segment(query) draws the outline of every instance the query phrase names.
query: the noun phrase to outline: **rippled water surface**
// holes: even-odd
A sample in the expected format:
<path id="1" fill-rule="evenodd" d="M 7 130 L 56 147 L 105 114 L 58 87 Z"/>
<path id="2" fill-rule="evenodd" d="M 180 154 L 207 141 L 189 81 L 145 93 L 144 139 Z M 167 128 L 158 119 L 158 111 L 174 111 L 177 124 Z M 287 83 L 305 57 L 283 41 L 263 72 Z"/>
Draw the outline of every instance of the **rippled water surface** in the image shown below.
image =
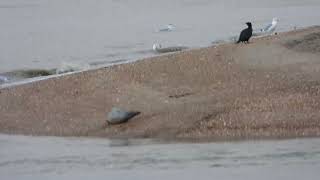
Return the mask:
<path id="1" fill-rule="evenodd" d="M 192 179 L 196 178 L 207 179 L 213 179 L 217 176 L 221 179 L 310 179 L 317 179 L 320 174 L 320 138 L 269 141 L 218 142 L 214 143 L 165 143 L 152 140 L 118 140 L 75 138 L 37 137 L 0 135 L 0 176 L 5 179 L 85 179 L 89 178 L 108 179 L 182 179 Z"/>
<path id="2" fill-rule="evenodd" d="M 209 46 L 211 42 L 237 35 L 245 26 L 244 22 L 251 21 L 254 28 L 259 29 L 270 23 L 274 16 L 280 19 L 278 30 L 281 31 L 293 29 L 294 26 L 301 27 L 320 24 L 320 0 L 202 0 L 0 0 L 0 73 L 21 69 L 48 68 L 56 68 L 65 63 L 88 64 L 92 66 L 104 66 L 110 63 L 124 63 L 138 58 L 156 55 L 151 51 L 153 43 L 160 43 L 164 46 L 179 45 L 194 47 Z M 161 28 L 170 23 L 175 25 L 176 29 L 171 32 L 156 32 Z"/>

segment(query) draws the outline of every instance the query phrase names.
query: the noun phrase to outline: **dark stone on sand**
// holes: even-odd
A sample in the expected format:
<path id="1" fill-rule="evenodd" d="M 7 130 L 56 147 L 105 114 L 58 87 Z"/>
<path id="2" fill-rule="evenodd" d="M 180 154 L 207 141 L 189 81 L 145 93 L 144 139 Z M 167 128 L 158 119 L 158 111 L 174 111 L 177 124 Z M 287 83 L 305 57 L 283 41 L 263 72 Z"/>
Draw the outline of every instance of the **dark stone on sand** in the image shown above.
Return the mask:
<path id="1" fill-rule="evenodd" d="M 127 122 L 127 121 L 136 116 L 140 114 L 142 112 L 134 111 L 129 111 L 123 110 L 119 108 L 114 107 L 108 114 L 107 117 L 107 123 L 110 124 L 119 124 Z"/>

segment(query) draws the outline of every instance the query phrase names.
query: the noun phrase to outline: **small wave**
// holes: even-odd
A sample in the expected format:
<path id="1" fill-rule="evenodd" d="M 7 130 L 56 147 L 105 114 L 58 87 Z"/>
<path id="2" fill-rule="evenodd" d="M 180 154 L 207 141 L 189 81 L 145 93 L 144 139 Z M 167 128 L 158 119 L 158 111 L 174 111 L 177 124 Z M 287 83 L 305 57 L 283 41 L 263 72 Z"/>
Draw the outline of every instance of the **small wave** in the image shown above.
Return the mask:
<path id="1" fill-rule="evenodd" d="M 110 61 L 104 60 L 106 61 L 97 61 L 89 63 L 89 65 L 94 66 L 108 65 L 111 64 L 119 63 L 129 61 L 126 59 L 118 59 L 116 60 Z"/>
<path id="2" fill-rule="evenodd" d="M 30 69 L 26 70 L 17 70 L 9 72 L 3 73 L 0 76 L 0 88 L 1 88 L 9 84 L 15 84 L 15 83 L 23 81 L 27 79 L 44 77 L 57 74 L 56 73 L 56 69 L 49 69 L 51 70 L 45 69 Z"/>
<path id="3" fill-rule="evenodd" d="M 39 6 L 35 4 L 2 4 L 1 6 L 0 4 L 0 9 L 10 9 L 25 8 L 29 8 Z"/>
<path id="4" fill-rule="evenodd" d="M 6 77 L 10 77 L 14 79 L 29 78 L 37 77 L 42 76 L 47 76 L 55 74 L 55 69 L 48 70 L 46 69 L 31 69 L 29 70 L 18 70 L 6 73 L 5 74 Z"/>
<path id="5" fill-rule="evenodd" d="M 81 64 L 69 63 L 63 62 L 60 67 L 53 69 L 35 69 L 19 70 L 3 73 L 0 76 L 0 84 L 4 84 L 23 80 L 32 78 L 49 76 L 54 75 L 72 72 L 79 71 L 87 70 L 91 68 L 89 64 Z"/>
<path id="6" fill-rule="evenodd" d="M 56 75 L 57 74 L 61 74 L 70 72 L 81 71 L 90 69 L 90 64 L 83 63 L 81 64 L 67 62 L 63 62 L 60 67 L 55 70 Z"/>
<path id="7" fill-rule="evenodd" d="M 139 42 L 137 43 L 122 45 L 105 45 L 104 48 L 116 50 L 122 50 L 133 49 L 140 46 L 143 46 L 144 44 L 143 42 Z"/>
<path id="8" fill-rule="evenodd" d="M 227 43 L 233 43 L 237 42 L 237 41 L 239 37 L 240 36 L 234 35 L 232 36 L 230 36 L 226 38 L 220 39 L 215 40 L 210 43 L 214 45 L 215 45 Z"/>

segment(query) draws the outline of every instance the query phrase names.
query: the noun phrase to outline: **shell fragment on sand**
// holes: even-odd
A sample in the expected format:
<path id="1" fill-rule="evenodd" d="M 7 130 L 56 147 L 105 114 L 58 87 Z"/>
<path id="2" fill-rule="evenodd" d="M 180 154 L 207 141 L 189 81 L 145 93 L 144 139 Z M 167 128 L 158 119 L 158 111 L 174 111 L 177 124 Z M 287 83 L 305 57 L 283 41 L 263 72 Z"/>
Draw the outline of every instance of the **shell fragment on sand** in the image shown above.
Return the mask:
<path id="1" fill-rule="evenodd" d="M 107 123 L 110 124 L 119 124 L 127 122 L 127 121 L 136 116 L 140 114 L 142 112 L 134 111 L 129 111 L 123 110 L 119 108 L 114 107 L 108 114 L 107 117 Z"/>
<path id="2" fill-rule="evenodd" d="M 175 52 L 185 50 L 189 48 L 185 46 L 177 46 L 167 47 L 163 47 L 159 44 L 153 44 L 153 51 L 157 52 L 158 53 L 164 53 Z"/>

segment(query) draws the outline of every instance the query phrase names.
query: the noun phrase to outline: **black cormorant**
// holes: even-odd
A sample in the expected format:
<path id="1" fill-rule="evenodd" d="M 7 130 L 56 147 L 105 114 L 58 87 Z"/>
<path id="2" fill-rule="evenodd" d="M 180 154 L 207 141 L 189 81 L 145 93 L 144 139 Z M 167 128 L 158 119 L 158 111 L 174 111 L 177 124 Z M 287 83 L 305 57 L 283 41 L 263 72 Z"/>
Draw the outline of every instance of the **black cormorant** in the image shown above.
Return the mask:
<path id="1" fill-rule="evenodd" d="M 246 23 L 247 25 L 249 27 L 241 31 L 239 38 L 240 39 L 236 42 L 238 43 L 243 42 L 248 43 L 250 38 L 251 38 L 252 34 L 253 31 L 251 22 L 248 22 Z"/>

